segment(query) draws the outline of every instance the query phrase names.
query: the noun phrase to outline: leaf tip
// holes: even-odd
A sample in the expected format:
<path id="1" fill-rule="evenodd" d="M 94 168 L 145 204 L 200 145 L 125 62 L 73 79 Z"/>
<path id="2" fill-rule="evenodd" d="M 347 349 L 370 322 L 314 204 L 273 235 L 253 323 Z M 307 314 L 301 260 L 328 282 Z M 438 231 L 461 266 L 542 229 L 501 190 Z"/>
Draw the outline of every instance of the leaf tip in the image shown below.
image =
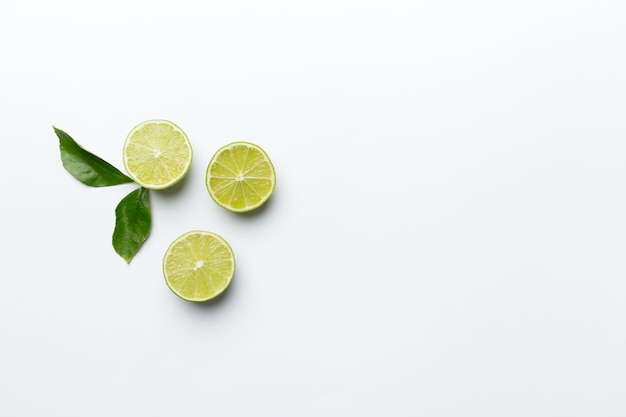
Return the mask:
<path id="1" fill-rule="evenodd" d="M 54 132 L 59 139 L 60 140 L 62 140 L 63 137 L 67 135 L 64 131 L 60 129 L 53 125 L 52 126 Z"/>

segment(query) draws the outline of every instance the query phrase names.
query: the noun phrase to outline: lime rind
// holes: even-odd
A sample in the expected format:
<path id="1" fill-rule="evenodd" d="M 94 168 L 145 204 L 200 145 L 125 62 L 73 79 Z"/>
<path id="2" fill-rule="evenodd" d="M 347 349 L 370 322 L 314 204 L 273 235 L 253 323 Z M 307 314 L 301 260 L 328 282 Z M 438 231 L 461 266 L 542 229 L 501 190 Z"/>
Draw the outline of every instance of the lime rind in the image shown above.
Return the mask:
<path id="1" fill-rule="evenodd" d="M 276 186 L 276 175 L 274 165 L 266 152 L 259 145 L 244 141 L 237 141 L 228 144 L 218 149 L 207 166 L 206 175 L 206 186 L 210 196 L 218 205 L 232 212 L 239 213 L 244 213 L 252 211 L 263 205 L 272 195 Z M 253 170 L 259 166 L 253 167 L 244 173 L 240 171 L 245 167 L 239 167 L 227 159 L 223 160 L 217 161 L 226 151 L 234 149 L 239 146 L 247 147 L 249 156 L 249 149 L 253 149 L 260 154 L 263 158 L 262 162 L 267 162 L 272 175 L 269 177 L 263 176 L 261 179 L 249 174 L 254 174 Z M 260 197 L 258 201 L 252 204 L 244 201 L 244 207 L 234 207 L 232 204 L 232 195 L 235 195 L 239 187 L 248 189 L 247 191 L 239 194 L 245 199 L 247 194 L 256 194 Z M 227 203 L 216 194 L 228 191 L 228 187 L 234 187 L 231 191 L 231 204 Z M 212 175 L 211 171 L 214 165 L 219 165 L 226 171 L 231 172 L 227 175 Z M 269 188 L 260 190 L 259 181 L 269 182 Z M 238 174 L 244 175 L 245 180 L 240 182 L 234 180 Z M 211 182 L 216 183 L 220 183 L 221 187 L 212 187 Z M 257 183 L 257 187 L 252 185 Z M 247 163 L 247 159 L 243 164 Z"/>
<path id="2" fill-rule="evenodd" d="M 130 177 L 138 184 L 145 188 L 156 190 L 160 190 L 171 187 L 179 182 L 187 175 L 193 159 L 193 151 L 189 139 L 183 130 L 177 125 L 169 120 L 161 119 L 155 119 L 142 122 L 133 128 L 128 134 L 124 144 L 123 153 L 123 160 L 125 168 Z M 177 154 L 172 155 L 166 152 L 161 155 L 163 160 L 167 160 L 167 164 L 150 165 L 145 163 L 148 158 L 146 154 L 153 155 L 160 151 L 144 144 L 132 139 L 150 125 L 165 125 L 180 135 L 181 141 L 174 143 L 166 143 L 167 146 L 181 148 L 183 150 Z M 164 178 L 170 177 L 172 178 L 162 182 L 157 182 L 146 180 L 144 175 L 146 170 L 151 172 L 154 176 Z M 130 148 L 134 148 L 136 152 L 144 152 L 136 156 L 129 156 Z M 149 142 L 156 138 L 148 138 L 144 136 L 141 139 Z M 173 176 L 169 170 L 173 167 L 176 171 Z"/>
<path id="3" fill-rule="evenodd" d="M 176 238 L 169 246 L 163 258 L 162 267 L 166 284 L 171 291 L 177 296 L 185 301 L 196 302 L 204 302 L 215 298 L 222 294 L 230 285 L 234 276 L 236 264 L 233 250 L 226 240 L 218 234 L 206 231 L 198 230 L 192 230 Z M 187 296 L 179 289 L 172 284 L 170 276 L 171 271 L 168 268 L 168 263 L 173 255 L 173 251 L 182 243 L 189 247 L 186 241 L 191 235 L 200 235 L 212 238 L 219 243 L 220 247 L 224 249 L 228 255 L 228 259 L 232 264 L 231 268 L 224 278 L 224 282 L 217 290 L 211 282 L 214 291 L 203 297 L 193 297 Z M 193 260 L 179 258 L 179 263 L 189 262 L 193 262 Z M 196 286 L 207 284 L 206 279 L 205 282 L 195 282 Z M 209 262 L 208 258 L 206 261 Z"/>

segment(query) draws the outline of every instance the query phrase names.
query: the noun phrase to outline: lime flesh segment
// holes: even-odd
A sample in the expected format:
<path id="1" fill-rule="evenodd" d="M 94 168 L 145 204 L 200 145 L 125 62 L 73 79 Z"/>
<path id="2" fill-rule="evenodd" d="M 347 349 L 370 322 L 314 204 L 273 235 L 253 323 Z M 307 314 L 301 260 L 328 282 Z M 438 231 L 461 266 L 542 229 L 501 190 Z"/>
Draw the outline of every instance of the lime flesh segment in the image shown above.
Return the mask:
<path id="1" fill-rule="evenodd" d="M 178 296 L 186 301 L 200 302 L 207 301 L 221 294 L 229 285 L 234 275 L 235 265 L 234 255 L 230 246 L 223 238 L 216 234 L 204 231 L 190 231 L 177 238 L 168 248 L 163 258 L 163 273 L 168 287 Z"/>
<path id="2" fill-rule="evenodd" d="M 206 183 L 209 194 L 217 204 L 233 212 L 248 212 L 259 207 L 269 199 L 274 190 L 276 182 L 275 170 L 271 161 L 265 151 L 257 145 L 246 142 L 234 142 L 219 149 L 213 157 L 207 169 Z"/>
<path id="3" fill-rule="evenodd" d="M 157 190 L 169 187 L 180 181 L 188 172 L 192 159 L 192 149 L 186 134 L 175 124 L 166 120 L 149 120 L 134 127 L 128 135 L 124 144 L 123 157 L 126 170 L 134 181 L 143 187 Z"/>

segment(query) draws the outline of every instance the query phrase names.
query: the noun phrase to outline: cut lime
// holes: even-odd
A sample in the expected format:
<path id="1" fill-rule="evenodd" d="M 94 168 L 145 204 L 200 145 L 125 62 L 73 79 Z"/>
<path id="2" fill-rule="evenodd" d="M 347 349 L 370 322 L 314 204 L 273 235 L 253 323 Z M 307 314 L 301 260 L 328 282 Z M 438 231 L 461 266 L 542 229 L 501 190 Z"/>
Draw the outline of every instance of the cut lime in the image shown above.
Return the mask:
<path id="1" fill-rule="evenodd" d="M 123 150 L 123 157 L 125 168 L 133 180 L 140 185 L 146 188 L 159 190 L 169 187 L 180 181 L 186 174 L 189 169 L 192 159 L 192 149 L 186 134 L 174 123 L 164 120 L 149 120 L 138 125 L 131 130 L 126 139 Z"/>
<path id="2" fill-rule="evenodd" d="M 221 294 L 229 285 L 234 274 L 235 264 L 233 252 L 229 245 L 223 238 L 216 234 L 204 231 L 190 231 L 177 238 L 168 248 L 163 258 L 163 273 L 168 287 L 179 297 L 188 301 L 201 302 L 209 300 Z"/>
<path id="3" fill-rule="evenodd" d="M 274 191 L 276 181 L 274 168 L 266 152 L 257 145 L 245 142 L 234 142 L 219 149 L 213 157 L 207 168 L 206 181 L 208 192 L 217 204 L 233 212 L 246 212 L 256 209 L 268 200 Z"/>

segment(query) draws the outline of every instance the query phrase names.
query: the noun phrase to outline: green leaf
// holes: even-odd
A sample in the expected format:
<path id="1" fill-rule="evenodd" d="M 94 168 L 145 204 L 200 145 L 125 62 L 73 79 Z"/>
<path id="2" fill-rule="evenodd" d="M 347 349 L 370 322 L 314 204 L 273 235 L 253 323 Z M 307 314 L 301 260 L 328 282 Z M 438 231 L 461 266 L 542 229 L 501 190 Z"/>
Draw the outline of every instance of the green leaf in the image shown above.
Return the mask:
<path id="1" fill-rule="evenodd" d="M 142 187 L 133 191 L 121 200 L 115 210 L 116 218 L 116 222 L 112 240 L 113 245 L 116 252 L 129 263 L 132 259 L 148 236 L 151 228 L 151 215 L 148 194 L 148 190 Z"/>
<path id="2" fill-rule="evenodd" d="M 84 149 L 65 132 L 55 127 L 53 127 L 56 134 L 60 142 L 60 149 L 62 162 L 65 169 L 77 179 L 88 186 L 99 187 L 109 186 L 133 182 L 133 180 L 107 162 Z"/>

